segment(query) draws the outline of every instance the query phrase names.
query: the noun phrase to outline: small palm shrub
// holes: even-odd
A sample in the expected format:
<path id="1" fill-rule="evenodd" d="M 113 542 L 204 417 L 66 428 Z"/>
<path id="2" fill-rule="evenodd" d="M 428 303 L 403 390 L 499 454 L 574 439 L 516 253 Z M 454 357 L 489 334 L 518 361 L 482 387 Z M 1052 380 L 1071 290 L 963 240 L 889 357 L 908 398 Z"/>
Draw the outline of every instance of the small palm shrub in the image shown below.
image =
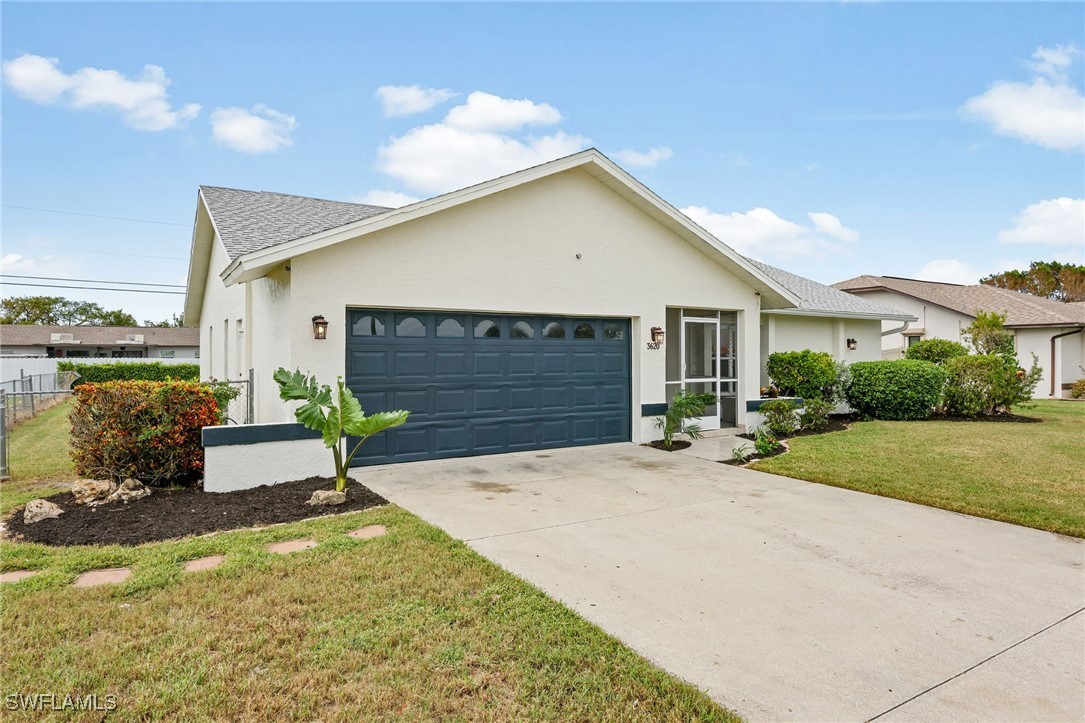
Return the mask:
<path id="1" fill-rule="evenodd" d="M 682 432 L 692 439 L 699 439 L 703 437 L 702 429 L 699 425 L 687 420 L 704 416 L 706 406 L 716 403 L 717 399 L 715 395 L 708 393 L 692 393 L 680 389 L 673 398 L 667 411 L 663 416 L 656 419 L 655 424 L 662 432 L 664 445 L 668 448 L 672 447 L 674 435 Z"/>
<path id="2" fill-rule="evenodd" d="M 905 353 L 905 358 L 915 360 L 926 361 L 941 365 L 954 358 L 968 355 L 969 351 L 964 345 L 950 340 L 935 338 L 920 341 L 908 347 Z"/>
<path id="3" fill-rule="evenodd" d="M 852 379 L 847 391 L 847 403 L 863 417 L 890 420 L 916 420 L 930 417 L 935 407 L 940 404 L 947 374 L 941 366 L 925 361 L 902 359 L 889 361 L 857 362 L 851 365 Z"/>

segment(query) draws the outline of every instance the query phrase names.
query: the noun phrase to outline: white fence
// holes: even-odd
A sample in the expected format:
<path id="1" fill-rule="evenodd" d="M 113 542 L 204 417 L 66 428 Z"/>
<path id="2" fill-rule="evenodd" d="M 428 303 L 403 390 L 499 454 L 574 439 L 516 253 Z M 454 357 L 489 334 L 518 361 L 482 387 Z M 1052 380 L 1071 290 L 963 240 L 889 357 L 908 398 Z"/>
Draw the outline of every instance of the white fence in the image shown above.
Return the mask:
<path id="1" fill-rule="evenodd" d="M 66 361 L 81 364 L 139 363 L 157 363 L 168 364 L 199 363 L 199 359 L 195 358 L 82 358 L 78 357 L 66 358 L 47 358 L 21 357 L 6 358 L 0 357 L 0 381 L 7 381 L 21 378 L 29 375 L 48 374 L 54 374 L 57 370 L 58 363 Z"/>

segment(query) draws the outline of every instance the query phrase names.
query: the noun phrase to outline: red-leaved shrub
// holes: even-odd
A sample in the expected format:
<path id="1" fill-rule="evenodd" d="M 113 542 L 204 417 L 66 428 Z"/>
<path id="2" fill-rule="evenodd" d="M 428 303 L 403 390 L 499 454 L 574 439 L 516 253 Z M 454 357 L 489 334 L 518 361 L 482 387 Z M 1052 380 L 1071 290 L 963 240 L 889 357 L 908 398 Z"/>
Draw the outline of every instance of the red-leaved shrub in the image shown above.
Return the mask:
<path id="1" fill-rule="evenodd" d="M 114 381 L 98 384 L 83 384 L 75 388 L 75 403 L 71 413 L 71 451 L 77 474 L 87 478 L 122 480 L 130 477 L 148 484 L 189 484 L 202 475 L 204 460 L 201 438 L 201 427 L 219 424 L 218 406 L 212 391 L 207 385 L 191 382 Z"/>

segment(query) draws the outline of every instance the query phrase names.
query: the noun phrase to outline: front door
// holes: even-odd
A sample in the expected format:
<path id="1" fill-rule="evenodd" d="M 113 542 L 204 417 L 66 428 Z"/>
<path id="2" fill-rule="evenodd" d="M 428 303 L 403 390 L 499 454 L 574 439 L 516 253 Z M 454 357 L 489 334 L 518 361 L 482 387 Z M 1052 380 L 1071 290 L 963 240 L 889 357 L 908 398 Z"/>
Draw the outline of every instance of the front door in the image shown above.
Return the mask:
<path id="1" fill-rule="evenodd" d="M 689 393 L 709 393 L 719 397 L 720 393 L 719 322 L 718 316 L 706 317 L 683 317 L 681 346 L 682 362 L 682 387 Z M 704 416 L 694 421 L 704 430 L 720 429 L 720 408 L 718 402 L 706 407 Z"/>

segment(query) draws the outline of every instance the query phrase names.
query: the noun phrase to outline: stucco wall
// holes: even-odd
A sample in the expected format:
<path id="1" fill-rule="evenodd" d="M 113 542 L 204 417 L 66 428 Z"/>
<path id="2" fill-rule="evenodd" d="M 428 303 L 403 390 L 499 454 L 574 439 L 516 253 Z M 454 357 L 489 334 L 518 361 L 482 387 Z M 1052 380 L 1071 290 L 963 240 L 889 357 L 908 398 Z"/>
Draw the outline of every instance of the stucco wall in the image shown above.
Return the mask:
<path id="1" fill-rule="evenodd" d="M 882 356 L 881 338 L 882 322 L 878 320 L 846 319 L 765 313 L 762 316 L 762 346 L 764 350 L 760 368 L 760 386 L 768 386 L 770 381 L 765 366 L 768 354 L 773 352 L 810 350 L 829 353 L 837 360 L 850 364 L 859 361 L 881 360 Z M 846 349 L 848 338 L 854 338 L 858 344 L 855 350 Z"/>
<path id="2" fill-rule="evenodd" d="M 923 339 L 936 338 L 946 339 L 963 343 L 960 331 L 972 323 L 972 317 L 902 294 L 890 291 L 879 290 L 866 292 L 851 292 L 868 300 L 884 304 L 917 317 L 918 321 L 910 324 L 906 332 L 893 334 L 882 337 L 882 348 L 886 358 L 901 358 L 905 349 L 905 333 L 911 332 L 923 329 Z M 902 322 L 886 320 L 883 324 L 883 331 L 900 327 Z"/>
<path id="3" fill-rule="evenodd" d="M 279 399 L 277 386 L 271 377 L 278 367 L 293 369 L 290 344 L 292 326 L 299 321 L 292 312 L 291 285 L 291 273 L 284 264 L 266 277 L 249 282 L 249 337 L 251 365 L 254 371 L 254 401 L 256 422 L 285 422 L 294 420 L 291 407 Z M 311 316 L 303 320 L 311 331 Z"/>
<path id="4" fill-rule="evenodd" d="M 1052 396 L 1059 398 L 1069 396 L 1069 391 L 1062 391 L 1062 384 L 1069 383 L 1085 376 L 1079 366 L 1085 362 L 1082 355 L 1082 333 L 1056 339 L 1055 393 L 1051 394 L 1051 339 L 1054 335 L 1073 330 L 1074 326 L 1066 328 L 1041 328 L 1017 330 L 1017 356 L 1022 367 L 1029 368 L 1032 362 L 1032 354 L 1036 355 L 1038 361 L 1044 372 L 1040 382 L 1034 390 L 1034 398 L 1046 398 Z"/>
<path id="5" fill-rule="evenodd" d="M 243 319 L 243 328 L 249 327 L 245 315 L 246 290 L 244 284 L 225 288 L 218 275 L 230 262 L 224 247 L 216 234 L 212 244 L 210 271 L 201 310 L 200 339 L 201 354 L 200 363 L 202 379 L 241 379 L 247 375 L 248 358 L 237 359 L 237 344 L 244 344 L 244 334 L 239 338 L 236 325 L 237 319 Z"/>
<path id="6" fill-rule="evenodd" d="M 646 350 L 649 328 L 665 325 L 666 306 L 738 310 L 742 369 L 757 370 L 759 363 L 758 297 L 715 260 L 676 236 L 584 172 L 575 169 L 436 214 L 292 259 L 289 324 L 293 364 L 329 381 L 344 373 L 345 308 L 355 306 L 632 317 L 634 440 L 652 438 L 651 419 L 640 419 L 640 404 L 665 402 L 665 350 Z M 313 340 L 310 317 L 322 313 L 330 322 L 327 341 Z M 739 404 L 758 395 L 757 373 L 746 374 Z"/>
<path id="7" fill-rule="evenodd" d="M 208 492 L 226 492 L 308 478 L 315 475 L 334 477 L 335 471 L 332 455 L 319 438 L 306 440 L 274 441 L 245 445 L 210 446 L 205 448 L 205 472 L 202 489 Z"/>

